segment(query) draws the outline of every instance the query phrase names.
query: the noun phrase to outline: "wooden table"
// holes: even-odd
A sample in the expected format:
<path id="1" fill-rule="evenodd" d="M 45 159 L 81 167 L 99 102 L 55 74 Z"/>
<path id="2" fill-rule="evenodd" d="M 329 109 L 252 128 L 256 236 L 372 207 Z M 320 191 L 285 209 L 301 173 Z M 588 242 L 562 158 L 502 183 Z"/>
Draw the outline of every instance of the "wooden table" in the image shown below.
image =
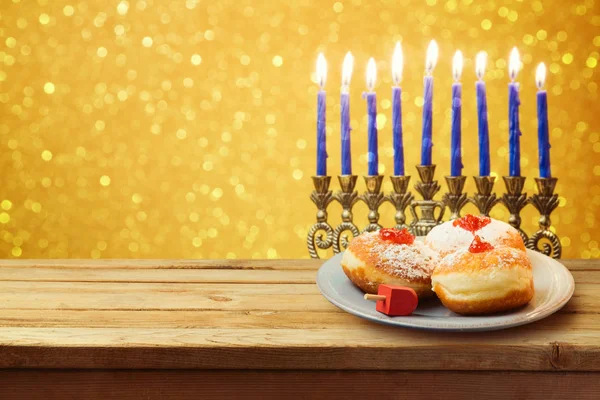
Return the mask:
<path id="1" fill-rule="evenodd" d="M 557 314 L 528 326 L 487 333 L 441 333 L 394 328 L 375 324 L 342 312 L 321 296 L 314 282 L 320 260 L 234 261 L 183 261 L 119 260 L 103 261 L 27 260 L 0 262 L 0 399 L 105 398 L 179 398 L 220 397 L 281 398 L 281 390 L 297 397 L 334 399 L 352 396 L 366 398 L 466 398 L 464 392 L 495 398 L 600 398 L 600 260 L 564 260 L 564 264 L 573 272 L 577 286 L 572 300 Z"/>

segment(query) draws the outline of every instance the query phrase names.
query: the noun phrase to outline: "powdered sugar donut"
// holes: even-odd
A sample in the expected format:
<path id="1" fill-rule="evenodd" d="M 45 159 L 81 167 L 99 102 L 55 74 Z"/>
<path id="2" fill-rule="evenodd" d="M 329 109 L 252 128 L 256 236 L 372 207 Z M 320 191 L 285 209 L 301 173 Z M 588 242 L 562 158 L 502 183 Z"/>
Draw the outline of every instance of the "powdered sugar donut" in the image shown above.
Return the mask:
<path id="1" fill-rule="evenodd" d="M 532 298 L 534 294 L 532 267 L 526 253 L 517 249 L 501 245 L 495 246 L 480 240 L 477 235 L 470 247 L 461 249 L 448 255 L 441 260 L 432 275 L 432 287 L 444 305 L 452 311 L 462 314 L 487 314 L 509 310 L 527 304 Z"/>
<path id="2" fill-rule="evenodd" d="M 474 238 L 475 234 L 485 241 L 495 246 L 500 245 L 506 246 L 523 251 L 525 251 L 525 245 L 518 231 L 508 224 L 485 216 L 474 216 L 469 214 L 461 218 L 441 224 L 433 228 L 425 238 L 425 243 L 431 248 L 442 256 L 457 250 L 468 248 Z"/>
<path id="3" fill-rule="evenodd" d="M 422 242 L 414 241 L 414 237 L 405 228 L 401 231 L 394 229 L 383 229 L 377 232 L 364 233 L 353 239 L 344 254 L 341 262 L 344 272 L 353 283 L 365 292 L 376 294 L 380 284 L 403 286 L 412 288 L 420 298 L 429 297 L 433 295 L 431 288 L 431 275 L 435 261 L 435 254 Z"/>

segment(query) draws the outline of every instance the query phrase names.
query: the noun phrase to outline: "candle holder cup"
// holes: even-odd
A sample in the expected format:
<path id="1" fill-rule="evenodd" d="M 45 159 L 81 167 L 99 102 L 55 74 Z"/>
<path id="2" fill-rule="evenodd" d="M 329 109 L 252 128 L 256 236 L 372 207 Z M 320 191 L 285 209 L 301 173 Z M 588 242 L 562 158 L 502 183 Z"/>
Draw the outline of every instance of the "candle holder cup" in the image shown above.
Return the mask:
<path id="1" fill-rule="evenodd" d="M 519 231 L 527 248 L 534 250 L 555 258 L 560 258 L 562 251 L 560 240 L 551 227 L 550 215 L 558 207 L 559 199 L 555 191 L 557 178 L 536 178 L 537 193 L 529 197 L 523 191 L 526 177 L 502 177 L 507 191 L 498 199 L 493 192 L 495 177 L 481 176 L 474 177 L 478 190 L 470 199 L 464 191 L 466 176 L 444 177 L 449 188 L 440 201 L 433 200 L 441 186 L 434 180 L 435 165 L 418 166 L 419 180 L 413 187 L 423 198 L 416 200 L 409 189 L 410 176 L 390 176 L 394 191 L 385 196 L 382 192 L 381 187 L 384 175 L 365 176 L 366 191 L 361 194 L 356 190 L 357 176 L 353 175 L 337 176 L 341 188 L 333 194 L 329 189 L 331 176 L 312 176 L 314 188 L 309 197 L 317 207 L 316 222 L 310 227 L 307 237 L 307 246 L 309 254 L 312 258 L 319 258 L 318 250 L 333 249 L 333 253 L 338 253 L 346 249 L 351 238 L 360 234 L 360 230 L 353 221 L 353 207 L 359 201 L 363 201 L 369 208 L 368 216 L 369 224 L 361 231 L 369 232 L 381 229 L 379 207 L 386 201 L 392 203 L 396 210 L 394 226 L 398 229 L 407 228 L 415 235 L 423 236 L 442 221 L 446 206 L 449 210 L 450 219 L 459 218 L 463 207 L 470 201 L 476 205 L 482 215 L 487 215 L 497 204 L 501 204 L 511 212 L 507 222 Z M 539 229 L 529 237 L 521 228 L 521 211 L 530 204 L 540 213 Z M 328 217 L 327 208 L 334 200 L 342 206 L 342 222 L 334 229 L 327 221 Z M 406 208 L 410 209 L 411 219 L 407 219 Z"/>
<path id="2" fill-rule="evenodd" d="M 448 208 L 451 214 L 449 219 L 453 220 L 461 217 L 461 210 L 469 201 L 466 194 L 463 191 L 466 180 L 466 176 L 446 176 L 445 178 L 448 188 L 448 193 L 444 194 L 442 201 Z"/>
<path id="3" fill-rule="evenodd" d="M 344 232 L 350 232 L 354 238 L 360 234 L 358 227 L 353 222 L 353 218 L 352 209 L 354 205 L 358 200 L 358 192 L 354 191 L 358 176 L 354 175 L 340 175 L 338 178 L 340 184 L 341 190 L 334 194 L 334 199 L 338 201 L 342 206 L 342 222 L 335 228 L 333 236 L 333 247 L 334 253 L 338 253 L 347 248 L 349 241 L 348 235 Z"/>
<path id="4" fill-rule="evenodd" d="M 407 191 L 411 176 L 389 176 L 393 186 L 393 191 L 384 199 L 393 204 L 396 210 L 395 219 L 396 222 L 395 229 L 411 228 L 406 223 L 406 209 L 414 199 L 413 194 Z"/>
<path id="5" fill-rule="evenodd" d="M 410 208 L 413 219 L 411 226 L 411 232 L 417 236 L 424 236 L 428 234 L 431 229 L 441 223 L 445 210 L 445 206 L 443 202 L 433 200 L 433 198 L 440 189 L 440 185 L 434 179 L 436 165 L 418 165 L 416 166 L 420 179 L 415 185 L 415 190 L 422 196 L 423 200 L 412 200 L 410 204 Z M 438 216 L 435 216 L 436 207 L 440 209 Z M 419 216 L 416 210 L 420 210 L 421 214 Z"/>
<path id="6" fill-rule="evenodd" d="M 360 200 L 364 202 L 368 206 L 369 210 L 368 218 L 369 224 L 364 228 L 362 232 L 372 232 L 381 229 L 382 227 L 378 222 L 380 216 L 378 210 L 380 206 L 385 200 L 384 195 L 381 191 L 381 187 L 384 176 L 382 175 L 370 175 L 364 177 L 367 190 L 360 196 Z"/>
<path id="7" fill-rule="evenodd" d="M 490 176 L 473 176 L 476 184 L 477 192 L 469 199 L 478 209 L 481 215 L 488 216 L 493 207 L 500 201 L 497 199 L 496 194 L 492 193 L 496 177 Z"/>

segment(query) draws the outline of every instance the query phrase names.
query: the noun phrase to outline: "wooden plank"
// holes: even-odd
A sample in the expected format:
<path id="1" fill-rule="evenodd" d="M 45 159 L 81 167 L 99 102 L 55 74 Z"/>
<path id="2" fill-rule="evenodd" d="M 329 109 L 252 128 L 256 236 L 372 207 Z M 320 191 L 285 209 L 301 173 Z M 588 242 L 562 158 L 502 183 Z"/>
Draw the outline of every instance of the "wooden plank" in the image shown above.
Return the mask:
<path id="1" fill-rule="evenodd" d="M 0 282 L 0 308 L 39 309 L 101 310 L 105 309 L 124 310 L 184 310 L 188 309 L 203 310 L 310 310 L 325 311 L 330 310 L 334 307 L 322 297 L 316 285 L 294 284 L 261 285 L 249 284 L 135 283 L 121 284 L 117 283 L 27 282 Z"/>
<path id="2" fill-rule="evenodd" d="M 208 343 L 231 347 L 254 344 L 258 346 L 277 347 L 315 347 L 332 348 L 355 345 L 372 348 L 408 348 L 416 346 L 437 347 L 446 345 L 469 344 L 512 345 L 518 347 L 528 344 L 534 345 L 544 345 L 557 341 L 575 346 L 600 345 L 596 340 L 600 335 L 598 330 L 581 328 L 573 330 L 567 329 L 561 330 L 559 339 L 555 329 L 544 329 L 547 325 L 543 322 L 537 323 L 505 330 L 482 333 L 438 332 L 433 331 L 426 334 L 422 330 L 404 329 L 372 323 L 359 327 L 341 325 L 330 328 L 316 328 L 302 329 L 300 334 L 296 328 L 218 328 L 208 327 L 181 329 L 156 326 L 149 328 L 24 328 L 20 327 L 10 328 L 0 327 L 0 340 L 11 345 L 27 346 L 31 344 L 39 343 L 49 347 L 81 347 L 101 345 L 118 347 L 122 345 L 136 347 L 142 346 L 177 347 L 188 344 L 196 346 L 203 346 Z M 551 318 L 567 321 L 579 318 L 581 323 L 587 316 L 563 314 Z M 221 339 L 213 340 L 214 336 L 221 336 Z"/>
<path id="3" fill-rule="evenodd" d="M 361 399 L 409 399 L 416 400 L 442 397 L 446 400 L 461 400 L 475 397 L 489 400 L 504 399 L 524 399 L 563 400 L 569 398 L 586 400 L 600 398 L 600 381 L 598 373 L 527 373 L 511 372 L 489 373 L 476 372 L 332 371 L 132 371 L 91 371 L 5 370 L 0 372 L 0 398 L 19 400 L 85 399 L 89 400 L 122 399 L 184 399 L 212 398 L 219 399 L 239 398 L 250 399 L 306 399 L 321 398 L 330 400 L 354 398 Z"/>
<path id="4" fill-rule="evenodd" d="M 137 269 L 125 268 L 99 268 L 29 267 L 25 268 L 4 266 L 0 268 L 0 281 L 71 282 L 158 282 L 167 283 L 171 282 L 188 283 L 264 283 L 268 284 L 287 283 L 294 283 L 315 284 L 316 272 L 309 269 L 268 270 L 262 269 L 244 269 L 240 270 L 218 269 L 180 269 L 174 270 L 163 268 L 141 268 Z M 578 283 L 589 283 L 600 284 L 600 271 L 586 271 L 575 270 L 571 272 Z"/>
<path id="5" fill-rule="evenodd" d="M 0 267 L 37 268 L 84 268 L 107 269 L 121 268 L 138 269 L 215 269 L 238 270 L 242 269 L 261 270 L 309 270 L 316 271 L 323 264 L 324 260 L 299 259 L 289 260 L 172 260 L 138 259 L 134 260 L 126 259 L 109 259 L 99 260 L 77 259 L 41 259 L 37 260 L 29 259 L 6 259 L 0 261 Z"/>
<path id="6" fill-rule="evenodd" d="M 0 267 L 0 281 L 62 282 L 104 282 L 127 283 L 145 282 L 166 283 L 250 283 L 273 284 L 284 283 L 315 284 L 316 272 L 311 270 L 266 270 L 260 269 L 256 270 L 198 269 L 164 269 L 148 268 L 144 269 L 114 268 L 97 269 L 93 268 L 67 268 L 27 267 Z"/>
<path id="7" fill-rule="evenodd" d="M 3 310 L 0 314 L 0 327 L 28 327 L 67 328 L 71 327 L 140 328 L 155 328 L 158 324 L 162 328 L 179 328 L 183 329 L 198 328 L 224 328 L 299 329 L 322 329 L 336 327 L 373 325 L 369 321 L 355 317 L 340 310 L 332 309 L 331 312 L 299 311 L 199 311 L 119 311 L 59 310 Z"/>
<path id="8" fill-rule="evenodd" d="M 426 332 L 373 325 L 357 329 L 252 329 L 80 328 L 0 328 L 0 368 L 100 368 L 123 369 L 270 369 L 447 370 L 600 371 L 600 331 L 572 331 L 536 330 L 533 325 L 504 331 L 482 333 L 456 333 Z"/>
<path id="9" fill-rule="evenodd" d="M 12 282 L 2 281 L 0 285 L 0 309 L 53 309 L 98 310 L 110 309 L 119 310 L 158 310 L 162 309 L 181 310 L 191 309 L 202 310 L 274 310 L 303 310 L 330 311 L 333 307 L 320 293 L 316 285 L 300 284 L 278 284 L 262 285 L 250 284 L 134 283 L 40 282 Z M 577 284 L 574 300 L 579 309 L 590 310 L 600 305 L 600 284 Z"/>
<path id="10" fill-rule="evenodd" d="M 600 284 L 600 271 L 592 270 L 572 270 L 571 272 L 577 285 L 588 283 L 595 284 Z"/>
<path id="11" fill-rule="evenodd" d="M 566 266 L 569 270 L 574 271 L 596 271 L 600 270 L 600 259 L 566 259 L 564 260 L 557 260 L 561 263 Z"/>
<path id="12" fill-rule="evenodd" d="M 181 310 L 176 312 L 159 310 L 37 310 L 3 309 L 0 315 L 0 327 L 77 328 L 152 328 L 159 326 L 163 328 L 220 328 L 231 329 L 235 328 L 286 329 L 361 329 L 374 326 L 373 322 L 354 316 L 336 308 L 327 311 L 269 311 Z M 600 310 L 587 313 L 560 312 L 534 324 L 534 330 L 554 330 L 557 334 L 569 330 L 600 330 Z"/>
<path id="13" fill-rule="evenodd" d="M 576 282 L 575 287 L 575 291 L 570 301 L 565 305 L 561 311 L 566 312 L 596 312 L 600 311 L 600 288 L 595 284 L 580 284 Z"/>
<path id="14" fill-rule="evenodd" d="M 136 260 L 120 259 L 91 260 L 75 259 L 66 260 L 62 259 L 42 259 L 38 260 L 28 259 L 8 259 L 0 261 L 0 267 L 11 267 L 28 268 L 32 267 L 43 268 L 84 268 L 109 269 L 113 268 L 146 269 L 152 268 L 161 269 L 247 269 L 280 270 L 317 270 L 326 260 L 320 260 L 303 259 L 285 260 L 280 259 L 274 260 L 170 260 L 140 259 Z M 568 259 L 559 261 L 573 271 L 600 271 L 600 259 Z"/>

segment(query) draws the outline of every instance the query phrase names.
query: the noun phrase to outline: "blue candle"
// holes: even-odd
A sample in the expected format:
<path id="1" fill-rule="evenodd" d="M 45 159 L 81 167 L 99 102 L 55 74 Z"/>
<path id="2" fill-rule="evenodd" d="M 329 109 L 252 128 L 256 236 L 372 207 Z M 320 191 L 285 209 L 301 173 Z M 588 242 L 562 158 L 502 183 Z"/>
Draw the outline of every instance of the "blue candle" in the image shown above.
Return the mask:
<path id="1" fill-rule="evenodd" d="M 394 176 L 402 176 L 405 174 L 404 161 L 403 139 L 402 122 L 401 99 L 401 87 L 392 87 L 392 100 L 393 114 L 392 116 L 393 132 L 394 167 Z"/>
<path id="2" fill-rule="evenodd" d="M 477 110 L 478 118 L 479 155 L 479 176 L 490 176 L 490 155 L 489 132 L 487 107 L 486 90 L 486 86 L 483 80 L 483 76 L 485 72 L 485 66 L 487 59 L 487 55 L 484 51 L 477 54 L 476 61 L 476 73 L 478 80 L 476 84 Z"/>
<path id="3" fill-rule="evenodd" d="M 519 119 L 519 107 L 520 103 L 519 94 L 519 84 L 514 82 L 516 78 L 519 69 L 520 63 L 518 51 L 515 47 L 511 53 L 509 63 L 509 75 L 511 79 L 511 83 L 509 83 L 509 176 L 521 176 L 520 163 L 520 137 L 521 135 Z"/>
<path id="4" fill-rule="evenodd" d="M 376 97 L 375 93 L 373 92 L 376 76 L 376 65 L 374 59 L 372 58 L 368 61 L 367 72 L 367 85 L 369 92 L 365 94 L 367 103 L 368 119 L 368 153 L 367 157 L 368 165 L 368 175 L 373 176 L 378 174 L 378 136 L 376 116 L 377 116 Z"/>
<path id="5" fill-rule="evenodd" d="M 349 86 L 352 72 L 353 62 L 352 54 L 348 52 L 344 60 L 343 66 L 342 77 L 341 102 L 341 171 L 342 175 L 352 175 L 351 152 L 351 143 L 350 134 L 351 130 L 350 123 L 349 94 Z"/>
<path id="6" fill-rule="evenodd" d="M 426 75 L 424 79 L 424 98 L 423 115 L 421 161 L 421 165 L 432 165 L 432 148 L 433 144 L 432 139 L 432 111 L 433 89 L 433 78 L 431 75 L 437 61 L 438 47 L 436 42 L 432 40 L 429 45 L 427 52 L 426 65 Z"/>
<path id="7" fill-rule="evenodd" d="M 546 68 L 544 63 L 540 63 L 536 72 L 536 83 L 538 88 L 537 99 L 538 136 L 539 165 L 540 177 L 545 178 L 551 178 L 550 153 L 549 133 L 548 124 L 547 95 L 546 91 L 543 89 L 546 73 Z"/>
<path id="8" fill-rule="evenodd" d="M 394 161 L 394 176 L 402 176 L 405 174 L 404 161 L 403 140 L 402 121 L 401 96 L 401 89 L 399 85 L 402 76 L 403 62 L 402 51 L 400 43 L 397 42 L 392 61 L 392 74 L 395 85 L 392 89 L 392 117 L 393 139 Z"/>
<path id="9" fill-rule="evenodd" d="M 455 54 L 453 61 L 453 76 L 455 81 L 452 86 L 452 103 L 451 108 L 452 114 L 451 137 L 451 176 L 461 176 L 463 166 L 462 162 L 461 139 L 462 134 L 461 129 L 462 94 L 462 86 L 459 81 L 462 72 L 463 62 L 463 57 L 459 49 Z"/>
<path id="10" fill-rule="evenodd" d="M 319 54 L 317 61 L 317 78 L 320 88 L 318 93 L 317 112 L 317 167 L 316 176 L 327 176 L 327 169 L 326 132 L 326 99 L 325 92 L 323 89 L 326 79 L 326 71 L 327 69 L 326 62 L 323 55 Z"/>

